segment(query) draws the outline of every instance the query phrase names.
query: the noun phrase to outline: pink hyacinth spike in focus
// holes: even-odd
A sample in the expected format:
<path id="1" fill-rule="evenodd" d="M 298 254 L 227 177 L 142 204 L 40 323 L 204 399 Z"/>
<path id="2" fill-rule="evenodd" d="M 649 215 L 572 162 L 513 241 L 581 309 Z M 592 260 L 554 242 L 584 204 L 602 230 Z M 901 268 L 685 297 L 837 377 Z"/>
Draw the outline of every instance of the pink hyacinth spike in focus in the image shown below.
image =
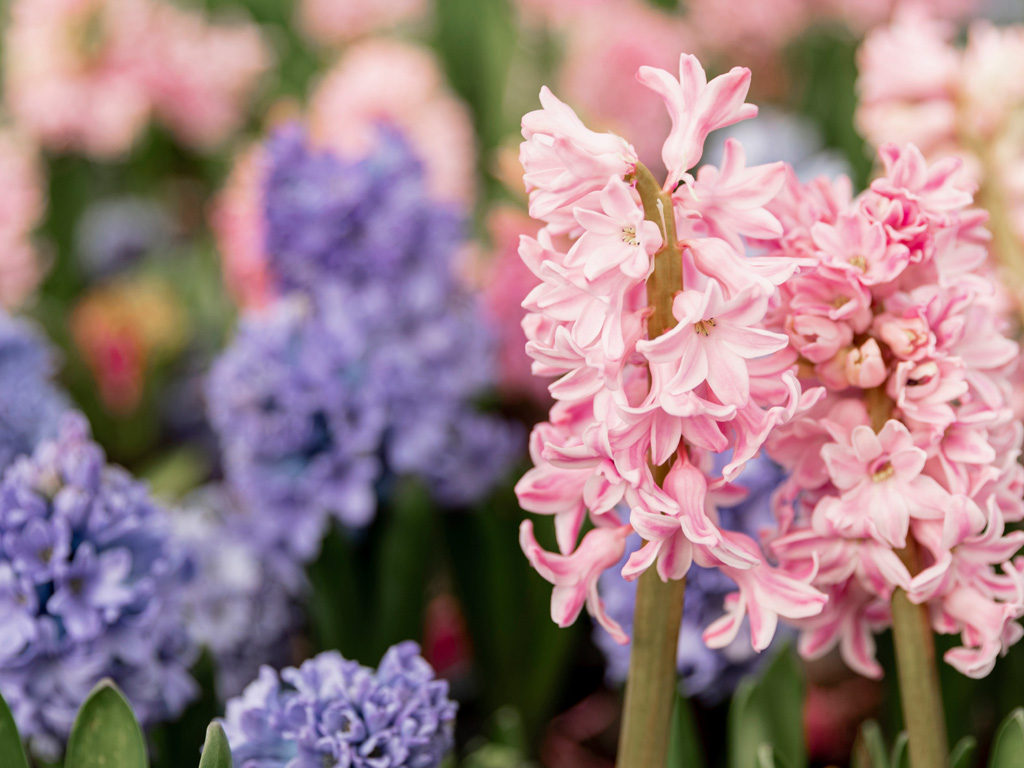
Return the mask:
<path id="1" fill-rule="evenodd" d="M 763 243 L 772 257 L 802 260 L 798 275 L 781 287 L 781 301 L 772 308 L 770 326 L 788 336 L 790 353 L 797 356 L 804 388 L 825 388 L 827 394 L 812 409 L 779 426 L 767 441 L 768 453 L 791 473 L 775 497 L 780 534 L 768 547 L 783 570 L 817 568 L 812 584 L 830 596 L 823 614 L 803 620 L 802 653 L 815 658 L 837 645 L 848 666 L 866 676 L 881 676 L 872 637 L 891 623 L 890 602 L 897 587 L 914 603 L 928 606 L 934 632 L 960 635 L 961 646 L 946 653 L 944 659 L 968 676 L 983 677 L 1022 633 L 1017 621 L 1024 613 L 1024 574 L 1014 558 L 1023 534 L 1005 532 L 1005 523 L 1024 519 L 1024 469 L 1018 464 L 1024 427 L 1012 417 L 1010 378 L 1017 364 L 1018 346 L 1010 340 L 985 249 L 984 216 L 972 208 L 971 184 L 955 159 L 928 164 L 915 146 L 887 145 L 879 151 L 885 173 L 851 201 L 845 182 L 831 186 L 822 180 L 804 187 L 791 175 L 781 195 L 767 206 L 783 224 L 784 236 Z"/>
<path id="2" fill-rule="evenodd" d="M 350 47 L 338 64 L 326 74 L 311 98 L 309 124 L 314 141 L 345 156 L 361 156 L 376 143 L 381 127 L 395 126 L 409 142 L 414 152 L 423 161 L 429 188 L 438 199 L 466 203 L 472 199 L 475 190 L 476 150 L 473 128 L 468 108 L 445 87 L 443 74 L 435 57 L 426 49 L 394 40 L 372 39 Z"/>
<path id="3" fill-rule="evenodd" d="M 730 496 L 730 484 L 773 429 L 813 407 L 822 389 L 802 393 L 786 334 L 764 328 L 782 283 L 797 269 L 799 259 L 746 258 L 747 237 L 782 237 L 783 224 L 765 207 L 786 182 L 783 164 L 747 168 L 741 146 L 730 143 L 722 169 L 705 168 L 693 177 L 708 132 L 755 115 L 757 107 L 743 103 L 751 73 L 738 68 L 709 82 L 697 58 L 684 54 L 679 61 L 680 80 L 665 70 L 641 67 L 637 78 L 665 102 L 670 127 L 661 151 L 669 176 L 663 188 L 641 163 L 631 143 L 614 134 L 591 131 L 570 107 L 545 88 L 540 94 L 542 108 L 524 116 L 521 154 L 531 216 L 546 224 L 535 237 L 522 236 L 519 253 L 537 283 L 525 300 L 527 345 L 535 374 L 556 378 L 549 389 L 556 401 L 548 422 L 537 425 L 530 440 L 533 467 L 515 487 L 523 509 L 554 518 L 559 553 L 546 553 L 535 540 L 531 521 L 524 521 L 520 540 L 533 566 L 553 585 L 552 616 L 562 626 L 572 622 L 584 607 L 619 640 L 623 631 L 605 615 L 597 589 L 598 576 L 621 559 L 626 536 L 636 530 L 647 543 L 628 560 L 622 575 L 631 580 L 653 566 L 664 581 L 682 579 L 692 562 L 719 568 L 738 584 L 723 620 L 707 630 L 709 644 L 728 645 L 748 616 L 755 649 L 769 643 L 779 618 L 806 619 L 819 613 L 827 597 L 809 584 L 815 569 L 781 571 L 769 563 L 755 540 L 719 527 L 716 500 Z M 667 266 L 679 284 L 665 287 L 671 321 L 662 336 L 654 329 L 649 294 Z M 733 450 L 726 478 L 712 475 L 712 453 Z"/>
<path id="4" fill-rule="evenodd" d="M 670 122 L 657 94 L 636 89 L 635 72 L 644 65 L 668 69 L 675 68 L 680 48 L 689 48 L 694 36 L 681 17 L 643 1 L 621 0 L 606 0 L 572 13 L 572 23 L 564 24 L 565 54 L 560 70 L 558 91 L 597 129 L 606 129 L 630 138 L 643 162 L 654 170 L 660 166 L 660 150 Z"/>
<path id="5" fill-rule="evenodd" d="M 36 147 L 12 128 L 0 128 L 0 177 L 5 181 L 0 188 L 0 305 L 10 310 L 22 304 L 33 292 L 41 280 L 45 271 L 41 256 L 32 240 L 32 233 L 42 217 L 45 205 L 43 178 Z"/>

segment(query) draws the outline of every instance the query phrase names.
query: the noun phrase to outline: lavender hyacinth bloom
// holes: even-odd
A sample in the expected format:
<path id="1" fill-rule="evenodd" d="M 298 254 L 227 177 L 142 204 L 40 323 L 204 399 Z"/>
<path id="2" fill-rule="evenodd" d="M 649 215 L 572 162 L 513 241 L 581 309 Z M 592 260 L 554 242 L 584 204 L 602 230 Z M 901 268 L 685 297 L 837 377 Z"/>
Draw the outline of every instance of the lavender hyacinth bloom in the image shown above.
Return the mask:
<path id="1" fill-rule="evenodd" d="M 44 761 L 58 758 L 77 709 L 100 678 L 112 677 L 125 693 L 144 725 L 175 717 L 196 692 L 188 671 L 196 653 L 182 627 L 178 595 L 185 578 L 182 553 L 171 538 L 166 514 L 150 500 L 147 490 L 120 468 L 106 465 L 103 452 L 90 438 L 84 417 L 69 411 L 61 419 L 57 439 L 40 443 L 33 455 L 20 457 L 5 471 L 0 488 L 0 688 L 30 749 Z"/>
<path id="2" fill-rule="evenodd" d="M 290 561 L 273 560 L 251 536 L 247 520 L 236 507 L 227 489 L 219 486 L 208 486 L 190 494 L 172 516 L 175 535 L 188 548 L 191 576 L 182 596 L 184 623 L 194 641 L 209 650 L 216 664 L 216 684 L 218 697 L 223 700 L 238 695 L 264 664 L 282 665 L 288 661 L 291 632 L 298 623 L 296 596 L 303 578 Z"/>
<path id="3" fill-rule="evenodd" d="M 457 704 L 448 698 L 448 682 L 435 679 L 433 669 L 419 654 L 419 647 L 411 640 L 388 649 L 376 672 L 329 650 L 294 668 L 286 668 L 280 673 L 263 666 L 257 679 L 237 698 L 228 702 L 223 723 L 236 765 L 245 768 L 436 768 L 452 747 Z"/>
<path id="4" fill-rule="evenodd" d="M 705 628 L 723 614 L 723 602 L 726 595 L 736 590 L 735 584 L 718 569 L 702 568 L 694 563 L 687 575 L 684 610 L 678 644 L 677 665 L 683 692 L 688 696 L 696 696 L 709 703 L 715 703 L 729 695 L 741 678 L 755 669 L 756 665 L 771 653 L 756 653 L 751 647 L 748 633 L 741 632 L 729 646 L 719 650 L 708 648 L 701 637 Z M 724 529 L 740 531 L 757 539 L 760 531 L 776 526 L 770 505 L 770 495 L 784 478 L 781 469 L 767 458 L 760 457 L 751 461 L 735 483 L 748 489 L 748 495 L 737 506 L 719 509 L 720 522 Z M 608 614 L 631 634 L 637 583 L 624 581 L 614 568 L 601 575 L 599 586 Z M 596 627 L 593 639 L 606 656 L 606 674 L 610 683 L 621 684 L 628 675 L 630 645 L 619 645 L 602 628 Z M 620 567 L 643 542 L 634 534 L 629 540 Z M 772 644 L 777 644 L 792 633 L 781 626 Z M 718 457 L 718 463 L 724 467 L 728 457 Z"/>
<path id="5" fill-rule="evenodd" d="M 51 382 L 55 367 L 54 355 L 39 333 L 27 322 L 13 318 L 0 309 L 0 473 L 18 456 L 32 452 L 41 439 L 55 437 L 59 420 L 66 407 L 66 400 Z"/>
<path id="6" fill-rule="evenodd" d="M 392 475 L 411 475 L 423 479 L 441 503 L 458 506 L 480 500 L 494 485 L 520 450 L 521 436 L 503 420 L 478 412 L 473 402 L 493 381 L 494 344 L 472 295 L 460 284 L 453 263 L 462 241 L 462 223 L 450 208 L 427 198 L 420 166 L 396 137 L 385 133 L 376 153 L 355 163 L 309 147 L 303 132 L 293 129 L 278 134 L 268 145 L 269 168 L 265 183 L 267 246 L 272 274 L 287 295 L 268 310 L 244 317 L 234 342 L 215 365 L 207 387 L 211 418 L 221 443 L 227 480 L 267 542 L 305 561 L 314 556 L 328 520 L 333 516 L 352 529 L 367 525 Z"/>

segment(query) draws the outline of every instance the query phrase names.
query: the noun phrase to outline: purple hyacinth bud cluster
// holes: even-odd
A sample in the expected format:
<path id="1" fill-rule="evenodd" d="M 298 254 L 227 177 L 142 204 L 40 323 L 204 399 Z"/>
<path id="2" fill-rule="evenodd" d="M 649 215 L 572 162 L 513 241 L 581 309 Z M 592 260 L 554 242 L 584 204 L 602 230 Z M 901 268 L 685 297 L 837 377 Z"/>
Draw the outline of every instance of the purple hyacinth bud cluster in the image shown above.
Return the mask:
<path id="1" fill-rule="evenodd" d="M 239 697 L 228 702 L 223 724 L 230 744 L 235 765 L 241 768 L 280 768 L 300 766 L 331 768 L 436 768 L 451 749 L 457 705 L 448 698 L 448 682 L 436 679 L 430 666 L 420 655 L 420 648 L 411 640 L 389 648 L 376 671 L 333 652 L 324 652 L 295 668 L 286 668 L 279 673 L 266 666 Z"/>
<path id="2" fill-rule="evenodd" d="M 18 456 L 32 452 L 41 440 L 56 435 L 59 420 L 66 407 L 66 399 L 51 382 L 56 367 L 53 353 L 48 345 L 34 328 L 24 321 L 13 318 L 0 309 L 0 473 Z"/>
<path id="3" fill-rule="evenodd" d="M 73 411 L 61 417 L 57 439 L 41 442 L 32 455 L 19 457 L 4 473 L 0 488 L 0 689 L 11 708 L 20 731 L 34 753 L 46 761 L 59 757 L 77 709 L 100 678 L 110 677 L 122 688 L 144 725 L 175 717 L 196 692 L 188 671 L 196 652 L 181 624 L 179 596 L 185 577 L 184 557 L 171 537 L 168 515 L 150 499 L 147 489 L 119 467 L 107 465 L 101 448 L 91 440 L 85 419 Z"/>
<path id="4" fill-rule="evenodd" d="M 220 486 L 207 486 L 190 494 L 172 516 L 174 532 L 189 552 L 190 577 L 182 596 L 184 623 L 195 643 L 209 650 L 216 664 L 216 685 L 218 698 L 225 699 L 238 695 L 265 663 L 283 664 L 288 662 L 291 633 L 298 624 L 297 607 L 294 597 L 302 578 L 291 561 L 270 558 L 249 533 L 247 521 L 237 509 L 228 491 Z"/>
<path id="5" fill-rule="evenodd" d="M 221 443 L 226 479 L 267 539 L 304 561 L 315 555 L 327 521 L 333 516 L 351 529 L 367 525 L 394 475 L 413 475 L 425 481 L 441 504 L 460 505 L 476 502 L 494 486 L 520 451 L 521 435 L 505 421 L 477 410 L 474 400 L 493 383 L 494 343 L 474 298 L 459 281 L 454 262 L 462 241 L 462 225 L 454 210 L 427 197 L 420 166 L 394 134 L 383 134 L 377 151 L 356 163 L 310 147 L 301 130 L 283 131 L 269 142 L 264 194 L 270 266 L 284 296 L 266 310 L 243 317 L 235 340 L 215 365 L 207 387 L 211 418 Z"/>
<path id="6" fill-rule="evenodd" d="M 718 569 L 703 568 L 694 564 L 687 575 L 683 617 L 678 644 L 677 664 L 682 692 L 688 696 L 696 696 L 709 703 L 716 703 L 729 695 L 743 676 L 750 673 L 769 653 L 756 653 L 750 645 L 749 633 L 740 632 L 734 642 L 720 650 L 708 648 L 701 637 L 704 629 L 723 614 L 725 596 L 736 591 L 736 585 Z M 745 498 L 735 506 L 719 508 L 721 528 L 742 532 L 757 539 L 762 531 L 773 529 L 775 524 L 770 505 L 771 494 L 785 477 L 777 465 L 765 458 L 758 458 L 749 462 L 745 471 L 735 484 L 748 490 Z M 601 576 L 599 587 L 609 615 L 631 635 L 636 595 L 636 582 L 628 582 L 621 578 L 615 568 Z M 612 684 L 622 684 L 628 676 L 630 645 L 619 645 L 602 628 L 596 627 L 594 640 L 606 657 L 606 676 Z M 634 534 L 628 541 L 621 565 L 643 542 Z M 775 641 L 776 645 L 792 634 L 781 627 Z M 724 466 L 728 457 L 723 455 L 716 460 Z"/>

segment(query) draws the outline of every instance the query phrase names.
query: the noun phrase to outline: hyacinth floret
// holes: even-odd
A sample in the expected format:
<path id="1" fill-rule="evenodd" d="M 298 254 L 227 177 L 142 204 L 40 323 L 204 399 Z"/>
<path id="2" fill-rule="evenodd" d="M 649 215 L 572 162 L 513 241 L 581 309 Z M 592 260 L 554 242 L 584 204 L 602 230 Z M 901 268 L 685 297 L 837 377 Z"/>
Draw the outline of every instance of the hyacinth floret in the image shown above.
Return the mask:
<path id="1" fill-rule="evenodd" d="M 204 486 L 190 494 L 171 517 L 176 538 L 188 549 L 189 579 L 182 596 L 183 621 L 195 643 L 209 651 L 215 663 L 217 696 L 222 700 L 238 695 L 255 676 L 262 664 L 284 662 L 289 658 L 289 641 L 298 622 L 296 599 L 303 585 L 302 578 L 291 560 L 267 551 L 252 533 L 247 517 L 238 510 L 230 493 L 220 485 Z"/>
<path id="2" fill-rule="evenodd" d="M 519 435 L 506 422 L 477 410 L 474 401 L 493 381 L 495 345 L 475 299 L 459 281 L 453 260 L 462 242 L 462 224 L 451 208 L 427 198 L 421 168 L 395 133 L 383 133 L 379 151 L 355 162 L 312 146 L 300 129 L 288 128 L 269 141 L 263 194 L 270 270 L 280 298 L 264 311 L 244 315 L 235 341 L 213 367 L 208 390 L 211 415 L 224 451 L 227 481 L 244 506 L 255 511 L 252 524 L 301 560 L 312 558 L 331 515 L 353 530 L 368 524 L 394 475 L 421 477 L 439 501 L 452 505 L 470 504 L 483 497 L 506 470 L 519 448 Z"/>
<path id="3" fill-rule="evenodd" d="M 702 639 L 703 629 L 722 616 L 724 599 L 735 589 L 734 583 L 718 569 L 692 566 L 687 575 L 684 608 L 677 649 L 676 667 L 679 674 L 680 689 L 687 696 L 695 696 L 710 704 L 717 703 L 729 695 L 741 678 L 755 670 L 766 657 L 754 652 L 747 637 L 739 636 L 726 647 L 714 649 L 707 646 Z M 718 508 L 720 525 L 757 539 L 775 527 L 770 497 L 784 477 L 779 467 L 762 456 L 751 461 L 737 482 L 737 493 L 729 500 L 723 499 Z M 625 582 L 613 568 L 601 574 L 599 585 L 608 614 L 628 633 L 632 627 L 636 598 L 636 582 Z M 619 685 L 627 679 L 631 647 L 617 644 L 604 629 L 597 628 L 593 638 L 604 653 L 607 661 L 606 676 L 610 682 Z M 627 542 L 626 551 L 619 563 L 620 569 L 643 542 L 633 533 Z M 792 630 L 781 626 L 771 646 L 776 647 L 781 641 L 779 634 L 792 637 Z M 725 457 L 717 457 L 716 462 L 724 466 Z"/>
<path id="4" fill-rule="evenodd" d="M 96 682 L 110 676 L 124 691 L 142 724 L 149 724 L 176 717 L 196 692 L 188 671 L 196 654 L 181 624 L 179 593 L 186 579 L 183 553 L 171 536 L 167 514 L 150 499 L 147 489 L 121 468 L 106 464 L 102 449 L 91 440 L 85 418 L 72 411 L 62 416 L 57 439 L 42 442 L 32 455 L 19 458 L 5 471 L 0 489 L 0 592 L 5 617 L 0 635 L 0 690 L 12 709 L 21 734 L 39 758 L 52 761 L 59 756 L 77 710 Z"/>
<path id="5" fill-rule="evenodd" d="M 330 650 L 280 673 L 265 666 L 239 697 L 228 702 L 223 723 L 236 765 L 245 768 L 437 768 L 452 747 L 457 704 L 449 699 L 447 681 L 435 679 L 434 671 L 421 656 L 418 644 L 409 641 L 390 647 L 375 671 Z"/>
<path id="6" fill-rule="evenodd" d="M 793 274 L 799 261 L 744 256 L 745 239 L 782 236 L 782 223 L 765 207 L 786 182 L 782 163 L 748 168 L 740 143 L 728 141 L 721 167 L 690 172 L 701 158 L 707 133 L 756 115 L 756 107 L 745 103 L 751 72 L 739 67 L 709 82 L 696 57 L 681 55 L 679 76 L 644 66 L 637 79 L 663 97 L 673 125 L 661 152 L 668 179 L 659 185 L 625 139 L 588 130 L 570 108 L 544 89 L 541 109 L 524 116 L 521 155 L 532 216 L 548 225 L 535 238 L 523 237 L 519 254 L 541 283 L 526 297 L 524 327 L 535 374 L 557 378 L 549 388 L 556 401 L 548 421 L 536 426 L 530 444 L 534 466 L 516 486 L 520 502 L 526 511 L 554 516 L 559 551 L 547 552 L 536 541 L 531 520 L 522 522 L 520 542 L 532 565 L 553 585 L 552 618 L 562 626 L 573 622 L 584 605 L 620 643 L 629 639 L 604 607 L 597 584 L 601 573 L 618 565 L 630 534 L 638 533 L 646 543 L 629 557 L 620 574 L 632 580 L 653 566 L 663 581 L 683 578 L 693 563 L 718 569 L 739 588 L 726 599 L 726 614 L 705 630 L 705 641 L 719 648 L 731 643 L 748 615 L 754 649 L 761 650 L 771 641 L 779 616 L 794 618 L 819 614 L 826 596 L 808 584 L 812 573 L 782 572 L 770 564 L 753 538 L 723 526 L 718 510 L 735 491 L 731 482 L 760 449 L 771 429 L 814 405 L 822 390 L 802 391 L 785 334 L 763 328 L 779 284 Z M 714 472 L 713 455 L 732 449 L 732 459 Z"/>
<path id="7" fill-rule="evenodd" d="M 1024 541 L 1024 532 L 1006 530 L 1007 524 L 1024 520 L 1024 470 L 1018 462 L 1024 429 L 1013 417 L 1011 378 L 1020 350 L 1011 339 L 987 253 L 984 214 L 971 208 L 973 186 L 955 158 L 928 164 L 916 146 L 888 144 L 879 149 L 884 172 L 860 195 L 850 200 L 847 182 L 799 184 L 793 176 L 770 208 L 784 225 L 785 236 L 765 243 L 769 252 L 784 259 L 803 258 L 799 275 L 782 286 L 781 300 L 771 312 L 770 327 L 787 335 L 805 386 L 825 389 L 827 395 L 810 410 L 779 426 L 767 443 L 770 455 L 791 473 L 775 498 L 780 534 L 769 546 L 783 570 L 802 571 L 815 565 L 814 584 L 831 598 L 820 616 L 802 620 L 801 652 L 814 658 L 837 646 L 850 667 L 871 678 L 881 675 L 872 636 L 891 622 L 890 601 L 897 587 L 915 604 L 927 605 L 935 633 L 960 635 L 961 645 L 946 652 L 945 660 L 972 678 L 988 675 L 997 660 L 1024 632 L 1016 620 L 1024 614 L 1024 562 L 1013 557 Z"/>

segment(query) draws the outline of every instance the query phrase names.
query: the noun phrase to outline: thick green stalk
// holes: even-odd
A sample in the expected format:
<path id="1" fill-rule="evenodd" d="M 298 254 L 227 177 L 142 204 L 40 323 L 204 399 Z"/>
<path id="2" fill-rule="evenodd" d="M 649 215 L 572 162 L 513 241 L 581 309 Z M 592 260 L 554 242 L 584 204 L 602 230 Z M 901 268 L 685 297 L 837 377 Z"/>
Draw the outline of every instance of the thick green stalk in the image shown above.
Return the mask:
<path id="1" fill-rule="evenodd" d="M 905 725 L 908 736 L 910 768 L 945 768 L 948 764 L 948 746 L 937 666 L 933 632 L 930 625 L 927 605 L 914 605 L 902 589 L 896 588 L 891 601 L 893 635 L 901 700 Z M 912 574 L 918 571 L 916 542 L 911 538 L 907 548 L 900 553 Z"/>
<path id="2" fill-rule="evenodd" d="M 639 577 L 636 598 L 629 675 L 627 682 L 617 764 L 617 768 L 663 768 L 666 764 L 676 683 L 676 664 L 678 636 L 683 609 L 685 579 L 663 583 L 654 568 Z M 655 338 L 676 325 L 671 307 L 675 294 L 682 289 L 682 265 L 680 249 L 677 242 L 670 195 L 663 191 L 647 168 L 638 163 L 636 173 L 637 188 L 643 203 L 646 218 L 656 223 L 662 231 L 663 246 L 654 256 L 654 271 L 647 283 L 648 303 L 653 310 L 648 322 L 649 338 Z M 672 461 L 652 469 L 656 482 L 661 486 Z"/>
<path id="3" fill-rule="evenodd" d="M 945 768 L 948 764 L 948 746 L 937 666 L 934 640 L 927 604 L 917 605 L 911 602 L 904 590 L 895 588 L 891 601 L 892 625 L 900 693 L 905 727 L 907 732 L 910 763 L 911 768 Z M 879 432 L 891 415 L 893 405 L 882 389 L 878 388 L 865 393 L 874 430 Z M 897 553 L 912 576 L 921 571 L 917 542 L 911 535 L 906 548 Z"/>

